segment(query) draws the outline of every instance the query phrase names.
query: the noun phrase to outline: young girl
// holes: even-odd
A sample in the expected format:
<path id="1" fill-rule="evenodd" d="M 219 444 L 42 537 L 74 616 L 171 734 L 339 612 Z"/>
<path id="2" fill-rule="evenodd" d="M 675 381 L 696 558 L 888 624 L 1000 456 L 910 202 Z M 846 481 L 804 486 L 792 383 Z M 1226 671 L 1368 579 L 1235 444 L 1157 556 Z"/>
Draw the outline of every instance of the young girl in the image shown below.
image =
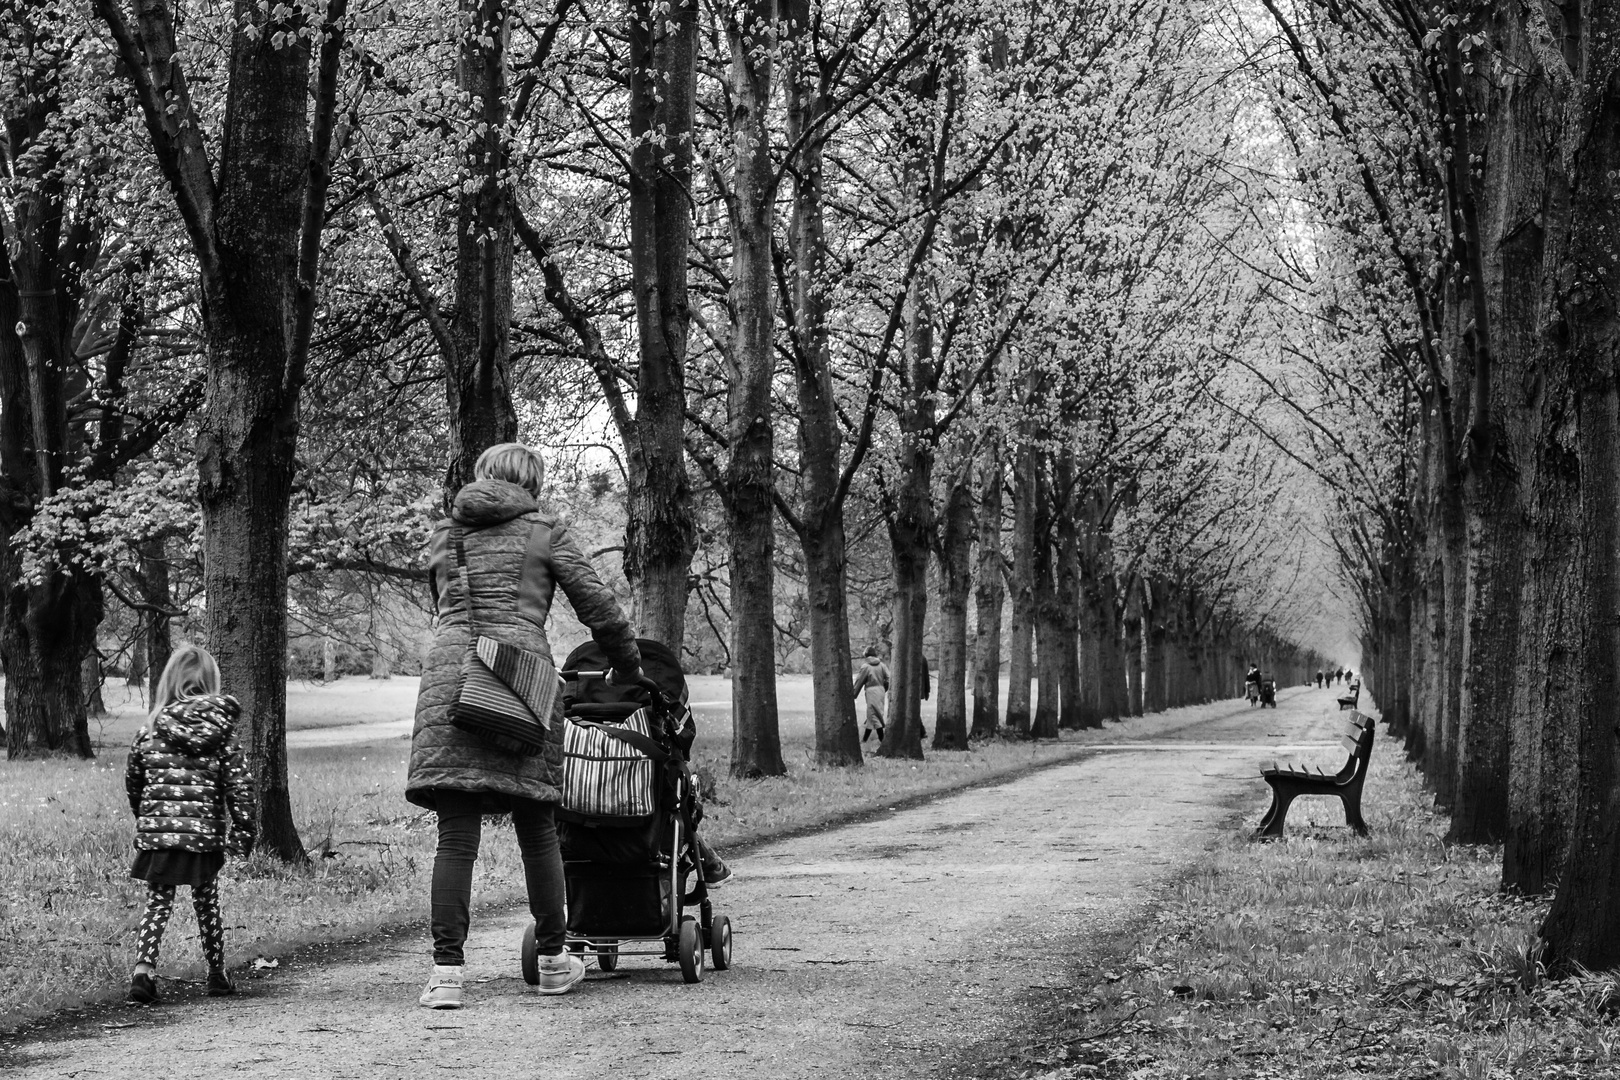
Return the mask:
<path id="1" fill-rule="evenodd" d="M 158 1000 L 154 977 L 160 941 L 172 910 L 177 885 L 189 885 L 209 972 L 206 992 L 215 997 L 235 992 L 225 970 L 224 933 L 216 881 L 228 850 L 247 856 L 254 841 L 252 792 L 244 761 L 233 734 L 240 707 L 234 698 L 220 695 L 220 675 L 214 657 L 199 647 L 187 645 L 175 650 L 160 676 L 148 725 L 137 732 L 126 767 L 126 789 L 137 823 L 132 877 L 148 882 L 148 901 L 138 940 L 139 951 L 127 998 L 146 1004 Z"/>

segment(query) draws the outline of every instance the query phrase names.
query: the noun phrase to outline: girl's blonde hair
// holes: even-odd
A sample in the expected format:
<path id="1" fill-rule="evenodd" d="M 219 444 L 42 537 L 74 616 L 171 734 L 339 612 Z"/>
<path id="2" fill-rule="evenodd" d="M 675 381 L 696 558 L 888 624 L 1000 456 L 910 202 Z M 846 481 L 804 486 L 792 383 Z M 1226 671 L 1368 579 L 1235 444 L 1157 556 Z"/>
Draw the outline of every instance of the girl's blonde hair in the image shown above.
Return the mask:
<path id="1" fill-rule="evenodd" d="M 178 699 L 219 693 L 221 680 L 217 663 L 210 653 L 198 646 L 187 644 L 176 649 L 170 657 L 161 674 L 153 697 L 150 718 L 155 719 L 162 710 Z"/>
<path id="2" fill-rule="evenodd" d="M 539 453 L 520 443 L 504 443 L 494 445 L 483 451 L 475 463 L 473 473 L 475 479 L 484 480 L 490 479 L 507 481 L 523 487 L 538 499 L 544 479 L 544 461 Z"/>

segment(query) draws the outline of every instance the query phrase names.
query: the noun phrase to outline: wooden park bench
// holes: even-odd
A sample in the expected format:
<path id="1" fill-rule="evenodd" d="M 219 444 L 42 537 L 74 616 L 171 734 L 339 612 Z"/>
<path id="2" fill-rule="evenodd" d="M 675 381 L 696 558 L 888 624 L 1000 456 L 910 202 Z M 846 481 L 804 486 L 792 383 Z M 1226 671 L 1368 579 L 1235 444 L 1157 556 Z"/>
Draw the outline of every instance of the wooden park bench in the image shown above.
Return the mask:
<path id="1" fill-rule="evenodd" d="M 1257 828 L 1255 837 L 1276 838 L 1283 836 L 1286 817 L 1292 800 L 1301 795 L 1331 795 L 1340 798 L 1344 807 L 1347 825 L 1363 837 L 1369 832 L 1360 811 L 1361 796 L 1374 739 L 1374 720 L 1355 711 L 1341 740 L 1350 757 L 1337 773 L 1326 773 L 1320 769 L 1284 768 L 1274 761 L 1261 765 L 1261 776 L 1272 788 L 1273 802 Z"/>
<path id="2" fill-rule="evenodd" d="M 1350 685 L 1350 694 L 1337 698 L 1340 711 L 1357 709 L 1359 704 L 1359 696 L 1360 684 L 1359 680 Z"/>

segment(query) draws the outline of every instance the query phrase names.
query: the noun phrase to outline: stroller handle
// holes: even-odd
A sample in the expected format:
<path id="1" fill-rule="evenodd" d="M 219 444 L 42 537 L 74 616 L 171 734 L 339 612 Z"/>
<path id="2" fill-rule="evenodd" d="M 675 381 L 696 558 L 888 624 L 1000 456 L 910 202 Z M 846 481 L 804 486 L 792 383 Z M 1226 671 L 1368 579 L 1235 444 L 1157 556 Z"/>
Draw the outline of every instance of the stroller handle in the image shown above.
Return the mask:
<path id="1" fill-rule="evenodd" d="M 660 684 L 643 673 L 635 681 L 635 685 L 649 693 L 657 705 L 667 708 L 673 700 L 663 690 Z M 585 678 L 600 678 L 611 681 L 612 670 L 566 669 L 557 671 L 560 678 L 570 681 Z"/>

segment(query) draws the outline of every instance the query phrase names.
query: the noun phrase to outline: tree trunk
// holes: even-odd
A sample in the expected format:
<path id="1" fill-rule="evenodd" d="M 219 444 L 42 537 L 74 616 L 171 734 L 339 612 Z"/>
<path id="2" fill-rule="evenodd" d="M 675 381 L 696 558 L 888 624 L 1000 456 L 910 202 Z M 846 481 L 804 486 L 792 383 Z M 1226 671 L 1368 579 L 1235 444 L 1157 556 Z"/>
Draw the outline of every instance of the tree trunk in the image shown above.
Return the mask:
<path id="1" fill-rule="evenodd" d="M 1037 526 L 1037 546 L 1034 563 L 1037 693 L 1030 734 L 1036 738 L 1055 738 L 1058 734 L 1061 709 L 1065 638 L 1055 577 L 1056 572 L 1049 539 L 1052 534 L 1050 514 L 1044 511 Z"/>
<path id="2" fill-rule="evenodd" d="M 1583 619 L 1585 583 L 1580 525 L 1580 466 L 1570 433 L 1574 402 L 1567 379 L 1550 363 L 1541 399 L 1540 445 L 1528 456 L 1532 468 L 1526 483 L 1534 526 L 1528 534 L 1519 651 L 1511 721 L 1502 889 L 1532 896 L 1552 890 L 1560 874 L 1572 823 L 1578 785 L 1579 737 L 1583 673 L 1579 665 L 1586 632 Z"/>
<path id="3" fill-rule="evenodd" d="M 1099 595 L 1096 615 L 1099 620 L 1097 632 L 1099 695 L 1102 719 L 1116 721 L 1132 714 L 1129 697 L 1127 644 L 1122 638 L 1119 601 L 1114 574 L 1111 542 L 1105 535 L 1095 561 L 1099 569 L 1094 587 Z"/>
<path id="4" fill-rule="evenodd" d="M 842 439 L 832 379 L 827 317 L 823 171 L 825 101 L 815 64 L 813 43 L 807 40 L 810 17 L 810 0 L 788 0 L 786 31 L 790 37 L 787 112 L 787 140 L 802 147 L 793 177 L 793 213 L 790 230 L 794 261 L 792 301 L 797 332 L 792 349 L 799 416 L 798 437 L 804 491 L 798 533 L 804 556 L 809 608 L 817 762 L 826 765 L 857 765 L 862 761 L 856 704 L 849 690 L 853 680 L 848 614 L 846 542 L 840 481 Z"/>
<path id="5" fill-rule="evenodd" d="M 1612 328 L 1601 353 L 1577 338 L 1576 357 L 1587 381 L 1578 396 L 1582 530 L 1586 545 L 1585 596 L 1589 614 L 1584 661 L 1577 808 L 1563 877 L 1542 929 L 1548 964 L 1557 970 L 1578 964 L 1593 972 L 1620 965 L 1620 737 L 1620 568 L 1620 390 L 1615 379 L 1616 343 Z M 1603 156 L 1613 159 L 1616 140 L 1606 132 Z M 1607 307 L 1609 303 L 1588 292 L 1591 307 Z M 1612 220 L 1612 211 L 1592 221 L 1592 226 Z M 1620 169 L 1620 160 L 1607 167 Z"/>
<path id="6" fill-rule="evenodd" d="M 1167 665 L 1166 628 L 1163 620 L 1169 616 L 1164 588 L 1144 582 L 1144 590 L 1151 599 L 1144 607 L 1142 624 L 1143 650 L 1142 662 L 1143 704 L 1144 713 L 1156 713 L 1166 710 Z"/>
<path id="7" fill-rule="evenodd" d="M 1035 605 L 1036 513 L 1040 495 L 1036 455 L 1034 449 L 1026 448 L 1020 451 L 1015 473 L 1014 524 L 1012 532 L 1011 622 L 1008 644 L 1009 662 L 1006 726 L 1010 733 L 1027 737 L 1031 724 Z"/>
<path id="8" fill-rule="evenodd" d="M 967 625 L 969 595 L 972 585 L 970 554 L 974 535 L 972 473 L 955 462 L 959 475 L 953 477 L 946 492 L 940 541 L 940 653 L 935 689 L 937 706 L 932 748 L 938 750 L 966 750 L 968 743 L 966 687 L 968 658 Z"/>
<path id="9" fill-rule="evenodd" d="M 1464 644 L 1467 617 L 1466 596 L 1466 533 L 1460 495 L 1442 493 L 1441 517 L 1442 586 L 1444 591 L 1444 611 L 1439 648 L 1440 705 L 1438 740 L 1429 747 L 1433 760 L 1429 774 L 1436 790 L 1437 802 L 1448 809 L 1453 805 L 1457 773 L 1459 728 L 1461 720 L 1461 689 L 1465 655 Z"/>
<path id="10" fill-rule="evenodd" d="M 698 19 L 697 0 L 633 0 L 628 21 L 631 158 L 629 179 L 630 261 L 637 324 L 638 368 L 634 441 L 627 448 L 629 485 L 624 568 L 634 593 L 633 619 L 642 633 L 682 653 L 689 572 L 696 539 L 684 445 L 686 403 L 684 377 L 690 319 L 687 279 Z"/>
<path id="11" fill-rule="evenodd" d="M 922 759 L 920 702 L 924 675 L 923 638 L 926 626 L 929 554 L 935 526 L 932 503 L 934 400 L 935 385 L 932 299 L 927 274 L 918 273 L 907 299 L 908 377 L 906 381 L 893 513 L 889 527 L 894 578 L 894 653 L 891 674 L 890 717 L 880 755 Z"/>
<path id="12" fill-rule="evenodd" d="M 296 463 L 299 385 L 289 377 L 288 327 L 293 326 L 304 181 L 309 162 L 308 102 L 309 52 L 304 46 L 275 47 L 268 30 L 252 40 L 240 30 L 233 40 L 231 78 L 214 233 L 220 280 L 205 283 L 203 313 L 209 360 L 206 401 L 196 440 L 204 534 L 203 547 L 208 643 L 220 667 L 224 689 L 240 701 L 250 768 L 258 794 L 258 847 L 289 861 L 303 858 L 288 795 L 285 733 L 288 505 Z"/>
<path id="13" fill-rule="evenodd" d="M 994 736 L 1000 725 L 1000 673 L 1002 642 L 1002 617 L 1005 600 L 1004 563 L 1001 548 L 1002 486 L 1004 482 L 1000 441 L 993 433 L 988 437 L 978 469 L 977 552 L 974 592 L 975 608 L 975 632 L 973 648 L 973 717 L 971 734 L 974 739 Z"/>
<path id="14" fill-rule="evenodd" d="M 1542 930 L 1548 964 L 1557 971 L 1580 966 L 1593 972 L 1620 966 L 1620 382 L 1620 309 L 1620 268 L 1613 259 L 1620 232 L 1620 93 L 1615 81 L 1620 15 L 1613 6 L 1592 3 L 1561 11 L 1565 60 L 1574 73 L 1557 70 L 1555 52 L 1547 76 L 1573 77 L 1573 87 L 1563 87 L 1555 114 L 1562 123 L 1555 191 L 1564 198 L 1548 199 L 1549 264 L 1556 272 L 1544 322 L 1553 341 L 1552 364 L 1566 363 L 1575 392 L 1579 458 L 1580 528 L 1584 545 L 1582 592 L 1585 619 L 1573 629 L 1583 642 L 1576 808 L 1562 880 Z"/>
<path id="15" fill-rule="evenodd" d="M 158 682 L 173 652 L 170 618 L 160 611 L 142 612 L 141 618 L 147 663 L 147 699 L 149 703 L 155 700 Z M 172 609 L 170 569 L 165 542 L 161 539 L 152 539 L 143 544 L 140 549 L 141 571 L 144 582 L 146 600 L 155 607 L 165 610 Z"/>
<path id="16" fill-rule="evenodd" d="M 1100 709 L 1095 702 L 1098 686 L 1095 626 L 1082 636 L 1084 596 L 1081 580 L 1080 541 L 1076 520 L 1078 500 L 1074 493 L 1073 463 L 1066 451 L 1059 459 L 1059 488 L 1068 494 L 1059 508 L 1054 524 L 1056 539 L 1056 575 L 1058 628 L 1060 633 L 1060 684 L 1059 727 L 1069 729 L 1100 726 Z M 1091 668 L 1088 673 L 1082 670 L 1083 653 Z"/>
<path id="17" fill-rule="evenodd" d="M 208 151 L 177 52 L 173 12 L 162 0 L 136 5 L 139 41 L 115 0 L 95 0 L 144 114 L 151 144 L 176 200 L 199 269 L 201 306 L 208 359 L 205 405 L 196 436 L 209 645 L 219 663 L 224 689 L 240 701 L 249 769 L 258 792 L 258 846 L 287 860 L 303 858 L 287 790 L 285 730 L 288 501 L 296 462 L 301 392 L 313 319 L 330 162 L 344 4 L 333 0 L 315 37 L 322 41 L 315 128 L 309 127 L 310 49 L 304 15 L 283 6 L 269 12 L 240 4 L 231 50 L 217 178 L 208 175 Z"/>
<path id="18" fill-rule="evenodd" d="M 125 687 L 140 687 L 144 689 L 148 671 L 145 625 L 146 613 L 137 613 L 137 625 L 130 648 L 130 659 L 125 678 Z"/>
<path id="19" fill-rule="evenodd" d="M 462 39 L 457 74 L 458 88 L 475 110 L 479 132 L 467 142 L 457 209 L 456 303 L 447 327 L 456 352 L 445 360 L 451 458 L 446 483 L 447 499 L 473 478 L 473 464 L 489 446 L 517 440 L 518 425 L 511 389 L 510 350 L 514 227 L 506 127 L 510 9 L 506 0 L 461 0 L 461 12 L 469 29 Z"/>
<path id="20" fill-rule="evenodd" d="M 771 397 L 775 368 L 771 249 L 774 220 L 774 190 L 767 115 L 770 98 L 776 18 L 775 0 L 754 0 L 728 12 L 727 31 L 731 56 L 730 128 L 733 154 L 732 191 L 728 206 L 733 240 L 731 296 L 733 316 L 731 359 L 734 366 L 727 398 L 729 458 L 725 476 L 725 503 L 731 535 L 730 573 L 733 730 L 731 774 L 742 779 L 785 774 L 781 751 L 776 694 L 773 435 Z"/>
<path id="21" fill-rule="evenodd" d="M 1146 642 L 1142 597 L 1142 588 L 1139 582 L 1132 580 L 1129 584 L 1124 613 L 1124 641 L 1123 658 L 1125 666 L 1127 706 L 1127 716 L 1138 717 L 1145 714 L 1145 692 L 1144 665 Z"/>
<path id="22" fill-rule="evenodd" d="M 81 667 L 83 695 L 87 717 L 104 717 L 108 714 L 102 694 L 103 674 L 101 660 L 93 648 L 85 654 Z"/>
<path id="23" fill-rule="evenodd" d="M 50 33 L 42 30 L 36 47 L 12 54 L 5 118 L 6 161 L 15 174 L 8 188 L 6 244 L 0 245 L 0 515 L 0 663 L 5 671 L 6 746 L 11 759 L 68 754 L 92 758 L 81 670 L 101 616 L 100 586 L 79 570 L 60 566 L 44 584 L 23 583 L 13 537 L 28 525 L 38 504 L 60 488 L 68 439 L 64 378 L 71 358 L 70 333 L 76 306 L 64 295 L 62 249 L 66 213 L 59 138 L 46 137 L 53 123 L 59 123 L 61 66 L 69 50 L 49 47 Z M 33 11 L 12 9 L 20 32 L 34 33 Z"/>

